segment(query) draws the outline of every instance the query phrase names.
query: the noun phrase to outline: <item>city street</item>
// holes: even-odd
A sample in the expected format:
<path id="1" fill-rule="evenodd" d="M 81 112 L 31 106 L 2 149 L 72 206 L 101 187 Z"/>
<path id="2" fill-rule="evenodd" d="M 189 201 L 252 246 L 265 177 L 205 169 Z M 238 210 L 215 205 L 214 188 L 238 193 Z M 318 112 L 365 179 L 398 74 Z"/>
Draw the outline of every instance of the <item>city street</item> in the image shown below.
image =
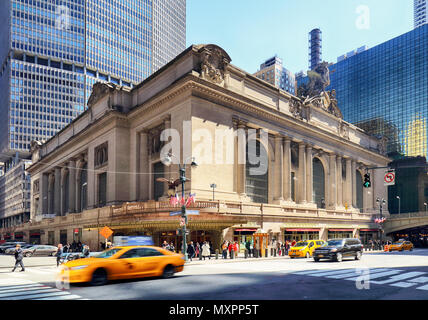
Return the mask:
<path id="1" fill-rule="evenodd" d="M 348 300 L 359 299 L 377 300 L 390 299 L 428 299 L 428 268 L 427 263 L 428 249 L 416 249 L 412 252 L 373 252 L 365 253 L 361 261 L 350 259 L 340 263 L 327 261 L 315 262 L 311 259 L 291 259 L 284 257 L 261 259 L 212 260 L 203 261 L 195 260 L 187 264 L 183 272 L 176 274 L 172 279 L 146 279 L 119 281 L 112 282 L 100 288 L 87 285 L 72 285 L 69 289 L 57 288 L 55 281 L 55 258 L 25 258 L 26 272 L 10 273 L 14 258 L 10 256 L 0 256 L 0 299 L 12 300 L 31 299 L 60 300 L 69 299 L 108 300 L 227 300 L 325 300 L 344 299 Z"/>

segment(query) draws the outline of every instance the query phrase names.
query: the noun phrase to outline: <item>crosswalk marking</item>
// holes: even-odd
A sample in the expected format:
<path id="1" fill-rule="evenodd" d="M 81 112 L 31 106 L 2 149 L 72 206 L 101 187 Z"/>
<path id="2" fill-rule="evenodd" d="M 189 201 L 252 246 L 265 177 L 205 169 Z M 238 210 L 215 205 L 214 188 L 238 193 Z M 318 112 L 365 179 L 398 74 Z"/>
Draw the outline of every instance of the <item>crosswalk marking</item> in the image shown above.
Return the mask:
<path id="1" fill-rule="evenodd" d="M 411 278 L 425 274 L 427 274 L 424 272 L 408 272 L 410 273 L 406 273 L 397 275 L 390 277 L 390 279 L 381 281 L 371 281 L 371 283 L 380 284 L 384 284 L 391 283 L 402 280 Z"/>
<path id="2" fill-rule="evenodd" d="M 0 279 L 0 300 L 69 300 L 80 300 L 84 299 L 80 296 L 76 295 L 64 290 L 62 290 L 32 281 L 26 279 L 16 278 L 8 278 L 6 279 Z"/>
<path id="3" fill-rule="evenodd" d="M 394 275 L 399 273 L 403 271 L 401 270 L 395 270 L 391 271 L 382 272 L 372 275 L 370 272 L 370 281 L 373 279 L 385 277 L 390 275 Z M 345 280 L 349 280 L 352 281 L 360 279 L 360 276 L 356 277 L 353 277 L 345 279 Z"/>
<path id="4" fill-rule="evenodd" d="M 425 290 L 428 291 L 428 285 L 424 285 L 424 286 L 416 288 L 417 289 L 421 290 Z"/>
<path id="5" fill-rule="evenodd" d="M 402 282 L 399 282 L 390 284 L 391 286 L 402 287 L 400 288 L 405 288 L 416 285 L 416 283 Z"/>
<path id="6" fill-rule="evenodd" d="M 358 275 L 358 270 L 368 270 L 370 269 L 354 269 L 353 271 L 345 273 L 345 274 L 342 273 L 338 274 L 328 275 L 327 278 L 338 279 L 343 279 L 355 276 L 356 275 Z M 392 270 L 390 269 L 378 268 L 380 269 L 371 269 L 370 272 L 370 274 L 374 273 L 378 273 L 390 271 Z M 359 278 L 358 276 L 357 278 Z M 353 279 L 352 277 L 351 279 Z"/>
<path id="7" fill-rule="evenodd" d="M 413 282 L 420 283 L 424 283 L 428 282 L 428 277 L 419 277 L 417 278 L 408 280 L 408 281 Z"/>

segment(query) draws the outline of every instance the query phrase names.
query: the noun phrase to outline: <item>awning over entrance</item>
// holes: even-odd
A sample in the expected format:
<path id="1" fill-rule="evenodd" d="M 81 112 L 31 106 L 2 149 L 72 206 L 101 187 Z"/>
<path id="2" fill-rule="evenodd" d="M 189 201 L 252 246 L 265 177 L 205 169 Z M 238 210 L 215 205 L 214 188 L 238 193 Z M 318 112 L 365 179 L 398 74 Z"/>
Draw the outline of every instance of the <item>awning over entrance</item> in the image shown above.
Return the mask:
<path id="1" fill-rule="evenodd" d="M 234 229 L 234 231 L 240 231 L 238 232 L 247 231 L 251 231 L 249 232 L 254 231 L 254 232 L 258 229 L 256 228 L 236 228 L 238 229 Z"/>
<path id="2" fill-rule="evenodd" d="M 365 232 L 376 232 L 380 230 L 378 229 L 361 229 L 358 231 L 362 232 L 360 231 Z"/>
<path id="3" fill-rule="evenodd" d="M 294 232 L 292 231 L 299 232 L 303 231 L 310 232 L 318 232 L 321 230 L 318 228 L 288 228 L 286 229 L 285 230 L 285 231 Z"/>
<path id="4" fill-rule="evenodd" d="M 343 228 L 341 229 L 328 229 L 328 231 L 337 232 L 351 232 L 354 230 L 350 228 Z"/>

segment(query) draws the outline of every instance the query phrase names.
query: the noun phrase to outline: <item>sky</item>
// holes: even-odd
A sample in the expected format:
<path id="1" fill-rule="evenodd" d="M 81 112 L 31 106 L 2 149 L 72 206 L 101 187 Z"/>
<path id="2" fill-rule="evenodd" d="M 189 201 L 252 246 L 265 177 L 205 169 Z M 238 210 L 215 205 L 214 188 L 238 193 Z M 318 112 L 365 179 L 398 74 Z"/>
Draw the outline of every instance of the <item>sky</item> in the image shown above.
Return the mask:
<path id="1" fill-rule="evenodd" d="M 413 0 L 257 0 L 187 0 L 186 17 L 187 28 L 186 39 L 186 47 L 195 44 L 216 44 L 223 48 L 232 59 L 232 64 L 250 73 L 256 72 L 265 60 L 275 55 L 283 59 L 283 66 L 295 73 L 308 70 L 308 33 L 315 28 L 320 28 L 322 32 L 322 60 L 335 63 L 339 56 L 364 45 L 370 48 L 396 37 L 413 29 Z"/>

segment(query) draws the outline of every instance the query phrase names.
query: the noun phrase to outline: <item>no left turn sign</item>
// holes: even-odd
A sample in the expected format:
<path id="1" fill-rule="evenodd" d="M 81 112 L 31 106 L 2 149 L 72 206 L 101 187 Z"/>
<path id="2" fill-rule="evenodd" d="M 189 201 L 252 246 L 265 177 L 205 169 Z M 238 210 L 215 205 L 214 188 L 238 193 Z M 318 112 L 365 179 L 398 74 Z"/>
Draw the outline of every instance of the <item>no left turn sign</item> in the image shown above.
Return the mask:
<path id="1" fill-rule="evenodd" d="M 395 185 L 395 171 L 386 171 L 384 177 L 384 185 L 386 186 Z"/>

